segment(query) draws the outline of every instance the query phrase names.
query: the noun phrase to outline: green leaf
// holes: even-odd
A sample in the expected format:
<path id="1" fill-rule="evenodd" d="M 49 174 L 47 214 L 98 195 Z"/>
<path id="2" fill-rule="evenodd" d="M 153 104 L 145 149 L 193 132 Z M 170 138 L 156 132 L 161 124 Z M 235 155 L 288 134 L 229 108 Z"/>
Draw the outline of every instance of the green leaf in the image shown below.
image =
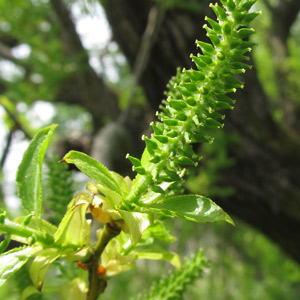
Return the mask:
<path id="1" fill-rule="evenodd" d="M 89 182 L 86 187 L 88 191 L 93 193 L 95 195 L 92 200 L 91 202 L 92 204 L 95 208 L 99 207 L 101 201 L 103 206 L 102 206 L 101 210 L 106 212 L 110 215 L 113 220 L 116 220 L 121 218 L 120 214 L 118 212 L 120 202 L 121 203 L 122 199 L 121 195 L 103 186 Z M 105 223 L 107 223 L 103 220 L 102 222 L 102 218 L 101 216 L 99 220 L 97 216 L 100 211 L 94 210 L 91 207 L 91 211 L 94 217 L 100 222 Z M 96 215 L 93 214 L 94 212 Z"/>
<path id="2" fill-rule="evenodd" d="M 22 247 L 20 248 L 16 248 L 4 253 L 0 256 L 0 286 L 1 286 L 5 283 L 7 279 L 20 269 L 30 258 L 32 255 L 41 249 L 40 247 Z"/>
<path id="3" fill-rule="evenodd" d="M 110 175 L 111 174 L 118 184 L 118 185 L 124 194 L 128 194 L 129 190 L 128 182 L 127 182 L 125 178 L 118 173 L 116 172 L 110 171 Z"/>
<path id="4" fill-rule="evenodd" d="M 221 221 L 225 221 L 233 225 L 234 223 L 230 216 L 224 212 L 221 208 L 210 199 L 200 195 L 181 195 L 177 196 L 162 198 L 156 202 L 149 203 L 145 204 L 139 203 L 139 204 L 148 209 L 159 213 L 168 215 L 181 217 L 188 220 L 197 222 L 202 223 L 207 223 Z"/>
<path id="5" fill-rule="evenodd" d="M 85 154 L 80 152 L 75 151 L 71 151 L 65 155 L 62 161 L 63 162 L 71 163 L 75 165 L 81 171 L 97 183 L 110 189 L 111 190 L 120 194 L 122 194 L 122 191 L 114 177 L 108 169 L 104 165 Z"/>
<path id="6" fill-rule="evenodd" d="M 22 292 L 21 296 L 21 300 L 25 300 L 29 298 L 31 296 L 40 292 L 32 285 L 30 285 L 26 287 Z"/>
<path id="7" fill-rule="evenodd" d="M 58 258 L 62 255 L 61 254 L 58 249 L 51 248 L 40 251 L 34 259 L 31 265 L 30 270 L 30 276 L 33 283 L 36 288 L 40 291 L 41 291 L 44 282 L 44 278 L 47 270 L 51 263 L 52 263 Z"/>
<path id="8" fill-rule="evenodd" d="M 75 278 L 69 285 L 65 286 L 62 287 L 60 291 L 60 296 L 61 296 L 63 300 L 70 300 L 68 299 L 77 300 L 85 300 L 86 298 L 87 289 L 86 284 L 84 280 L 79 278 Z"/>
<path id="9" fill-rule="evenodd" d="M 119 193 L 113 191 L 105 186 L 98 184 L 96 184 L 96 186 L 98 190 L 101 194 L 105 195 L 106 199 L 108 200 L 108 204 L 110 208 L 116 209 L 117 205 L 118 207 L 122 201 L 123 198 L 122 197 Z"/>
<path id="10" fill-rule="evenodd" d="M 151 220 L 149 215 L 144 213 L 132 212 L 120 210 L 119 212 L 120 212 L 124 220 L 124 221 L 128 228 L 132 245 L 135 245 L 139 240 L 143 233 L 151 224 Z"/>
<path id="11" fill-rule="evenodd" d="M 71 246 L 69 247 L 79 248 L 89 243 L 89 239 L 91 227 L 91 221 L 86 219 L 86 212 L 89 205 L 91 201 L 90 200 L 91 195 L 86 193 L 79 193 L 74 197 L 69 206 L 66 214 L 62 220 L 54 236 L 55 242 L 60 244 L 66 247 Z"/>
<path id="12" fill-rule="evenodd" d="M 155 221 L 155 223 L 149 227 L 147 229 L 143 234 L 142 238 L 145 239 L 153 238 L 165 241 L 171 243 L 176 241 L 176 237 L 170 234 L 165 227 L 163 222 L 157 221 Z"/>
<path id="13" fill-rule="evenodd" d="M 21 200 L 24 209 L 29 213 L 33 212 L 37 217 L 41 217 L 42 207 L 42 166 L 46 150 L 50 139 L 57 125 L 53 125 L 40 130 L 30 143 L 27 149 L 24 154 L 21 162 L 18 169 L 17 174 L 16 180 L 18 184 L 18 194 Z"/>
<path id="14" fill-rule="evenodd" d="M 129 235 L 122 231 L 120 234 L 110 241 L 106 247 L 101 255 L 101 264 L 106 270 L 106 276 L 108 277 L 113 276 L 131 269 L 135 267 L 133 262 L 137 259 L 137 255 L 128 252 L 125 256 L 124 254 L 124 247 L 129 245 L 131 251 L 133 248 L 130 244 Z"/>
<path id="15" fill-rule="evenodd" d="M 141 250 L 143 251 L 138 251 L 137 254 L 139 259 L 143 259 L 160 260 L 166 261 L 170 263 L 176 268 L 179 270 L 181 269 L 181 262 L 179 257 L 178 254 L 177 254 L 173 252 L 161 250 L 157 251 L 149 250 Z"/>

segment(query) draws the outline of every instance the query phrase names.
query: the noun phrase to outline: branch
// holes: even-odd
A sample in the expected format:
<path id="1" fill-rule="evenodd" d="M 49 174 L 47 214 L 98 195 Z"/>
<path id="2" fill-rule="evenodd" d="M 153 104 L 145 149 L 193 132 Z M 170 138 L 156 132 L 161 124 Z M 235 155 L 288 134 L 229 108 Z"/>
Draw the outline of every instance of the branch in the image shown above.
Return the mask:
<path id="1" fill-rule="evenodd" d="M 111 239 L 115 237 L 120 233 L 120 229 L 115 227 L 109 223 L 106 224 L 96 245 L 93 252 L 91 259 L 84 264 L 87 266 L 89 275 L 89 289 L 87 295 L 86 300 L 94 300 L 98 299 L 99 295 L 104 292 L 107 285 L 107 281 L 103 278 L 98 275 L 98 265 L 100 257 L 105 248 Z"/>
<path id="2" fill-rule="evenodd" d="M 122 115 L 120 119 L 123 123 L 129 116 L 129 112 L 131 108 L 133 100 L 134 95 L 138 84 L 149 61 L 150 56 L 152 48 L 156 40 L 159 30 L 164 19 L 166 8 L 162 5 L 160 6 L 153 6 L 149 13 L 147 25 L 144 33 L 142 37 L 141 44 L 134 64 L 133 75 L 133 80 L 132 84 L 130 88 L 129 99 L 127 108 Z"/>
<path id="3" fill-rule="evenodd" d="M 28 65 L 26 60 L 22 59 L 19 59 L 14 56 L 11 50 L 12 49 L 0 41 L 0 57 L 1 57 L 10 61 L 24 68 L 27 74 L 28 72 L 29 74 L 30 69 L 29 65 Z"/>
<path id="4" fill-rule="evenodd" d="M 9 220 L 5 218 L 3 222 L 4 223 L 0 223 L 0 228 L 1 232 L 10 233 L 8 234 L 14 235 L 28 239 L 31 238 L 35 238 L 37 242 L 39 242 L 45 245 L 49 245 L 53 244 L 54 240 L 53 236 L 52 236 L 47 233 L 42 232 L 29 227 L 24 225 L 21 225 L 17 223 L 10 221 Z"/>
<path id="5" fill-rule="evenodd" d="M 132 152 L 130 148 L 130 143 L 129 141 L 136 131 L 132 126 L 137 127 L 139 115 L 134 115 L 133 104 L 134 95 L 137 87 L 150 58 L 152 48 L 156 40 L 159 30 L 164 19 L 166 9 L 165 6 L 154 6 L 149 12 L 147 25 L 141 40 L 141 44 L 134 64 L 132 80 L 129 93 L 128 104 L 126 108 L 116 121 L 109 124 L 100 130 L 95 139 L 92 148 L 92 155 L 98 160 L 109 168 L 114 170 L 114 162 L 120 157 L 124 157 L 127 152 Z M 140 131 L 135 135 L 140 136 Z M 120 149 L 124 150 L 120 153 Z M 118 167 L 120 167 L 120 163 L 118 163 Z M 120 172 L 121 167 L 117 172 Z"/>
<path id="6" fill-rule="evenodd" d="M 0 170 L 3 170 L 4 165 L 7 157 L 12 140 L 13 133 L 15 132 L 15 128 L 14 128 L 12 129 L 11 129 L 7 137 L 6 142 L 5 148 L 4 148 L 0 162 Z"/>
<path id="7" fill-rule="evenodd" d="M 25 128 L 24 128 L 23 124 L 19 121 L 18 117 L 15 113 L 11 111 L 2 103 L 0 103 L 5 110 L 11 120 L 13 121 L 15 130 L 21 130 L 24 134 L 27 139 L 31 140 L 33 137 L 29 131 Z"/>
<path id="8" fill-rule="evenodd" d="M 0 56 L 11 61 L 16 62 L 18 60 L 12 53 L 11 49 L 7 46 L 1 42 L 0 43 Z"/>

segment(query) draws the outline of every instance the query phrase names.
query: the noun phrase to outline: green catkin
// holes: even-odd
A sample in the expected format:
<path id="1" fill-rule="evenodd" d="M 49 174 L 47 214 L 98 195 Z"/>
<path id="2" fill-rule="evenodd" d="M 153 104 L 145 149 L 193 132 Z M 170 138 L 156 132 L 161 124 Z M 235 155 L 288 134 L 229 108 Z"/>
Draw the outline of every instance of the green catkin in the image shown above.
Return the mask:
<path id="1" fill-rule="evenodd" d="M 175 271 L 171 273 L 168 277 L 163 278 L 157 282 L 152 285 L 149 292 L 143 295 L 138 296 L 137 300 L 180 300 L 184 299 L 184 293 L 188 286 L 192 285 L 196 280 L 202 277 L 204 271 L 207 267 L 207 262 L 203 255 L 203 251 L 199 250 L 196 254 L 194 254 L 191 258 L 187 260 L 183 266 L 181 271 Z"/>
<path id="2" fill-rule="evenodd" d="M 164 193 L 164 189 L 157 189 L 161 184 L 172 179 L 166 173 L 166 171 L 178 175 L 176 180 L 180 181 L 183 173 L 183 168 L 187 165 L 197 165 L 199 157 L 190 147 L 188 152 L 185 151 L 187 144 L 212 142 L 213 140 L 209 133 L 209 128 L 223 128 L 224 109 L 233 109 L 234 101 L 226 94 L 233 93 L 239 88 L 243 88 L 243 83 L 234 76 L 243 72 L 251 66 L 243 62 L 249 58 L 243 54 L 250 51 L 254 43 L 244 40 L 253 34 L 254 30 L 246 27 L 259 13 L 248 12 L 255 1 L 249 0 L 222 0 L 223 8 L 217 4 L 210 5 L 217 17 L 217 21 L 207 18 L 208 25 L 203 25 L 212 44 L 196 41 L 197 46 L 202 52 L 196 56 L 190 55 L 197 68 L 195 69 L 178 71 L 176 76 L 172 78 L 167 87 L 166 98 L 161 107 L 161 111 L 157 113 L 158 121 L 151 124 L 154 132 L 150 138 L 143 137 L 146 147 L 144 154 L 148 152 L 149 158 L 138 161 L 131 159 L 135 167 L 140 164 L 139 178 L 135 181 L 137 182 L 126 200 L 127 204 L 137 204 L 144 192 L 153 185 L 158 192 Z"/>
<path id="3" fill-rule="evenodd" d="M 67 205 L 72 199 L 74 194 L 74 190 L 73 186 L 74 184 L 72 176 L 72 172 L 67 170 L 68 166 L 67 164 L 59 163 L 59 157 L 54 157 L 46 161 L 48 169 L 47 178 L 47 185 L 45 185 L 46 191 L 45 205 L 50 209 L 49 219 L 57 226 L 65 214 Z"/>

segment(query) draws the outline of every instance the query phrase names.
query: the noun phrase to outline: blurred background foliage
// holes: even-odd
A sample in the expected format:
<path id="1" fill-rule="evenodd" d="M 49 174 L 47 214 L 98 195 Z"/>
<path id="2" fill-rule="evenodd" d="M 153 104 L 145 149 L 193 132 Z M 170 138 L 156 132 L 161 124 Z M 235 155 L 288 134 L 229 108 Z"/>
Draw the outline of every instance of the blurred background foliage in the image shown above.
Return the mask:
<path id="1" fill-rule="evenodd" d="M 153 117 L 153 105 L 143 87 L 135 87 L 141 79 L 137 76 L 129 54 L 115 42 L 117 32 L 112 33 L 100 4 L 107 10 L 107 1 L 70 0 L 66 1 L 50 0 L 10 1 L 0 1 L 0 151 L 1 165 L 0 206 L 8 209 L 11 216 L 18 216 L 20 207 L 15 190 L 14 178 L 16 168 L 29 139 L 43 126 L 54 123 L 59 124 L 45 168 L 46 196 L 45 213 L 49 220 L 57 224 L 63 211 L 63 205 L 68 202 L 72 194 L 84 186 L 84 178 L 75 172 L 69 173 L 64 167 L 55 165 L 58 158 L 71 149 L 92 153 L 97 135 L 105 125 L 112 124 L 116 118 L 128 110 L 140 112 L 134 137 L 148 130 L 143 122 L 149 123 Z M 300 289 L 300 266 L 289 257 L 274 243 L 261 233 L 234 216 L 236 228 L 225 224 L 209 225 L 194 224 L 178 220 L 168 220 L 168 228 L 178 239 L 169 249 L 179 252 L 182 257 L 188 257 L 201 247 L 209 262 L 202 276 L 185 292 L 185 299 L 241 299 L 245 300 L 264 299 L 299 299 Z M 278 74 L 285 74 L 286 96 L 296 107 L 300 107 L 300 20 L 299 15 L 292 24 L 286 43 L 286 49 L 275 48 L 270 39 L 274 19 L 271 9 L 286 1 L 259 0 L 255 8 L 263 10 L 263 15 L 254 22 L 257 33 L 252 39 L 258 44 L 254 51 L 253 57 L 260 82 L 267 97 L 272 117 L 277 123 L 286 126 L 285 121 L 287 108 L 282 105 L 282 91 L 278 81 Z M 235 165 L 237 160 L 228 149 L 241 144 L 241 138 L 236 134 L 217 132 L 213 144 L 199 147 L 199 152 L 204 158 L 198 169 L 188 170 L 187 190 L 214 198 L 223 199 L 232 197 L 236 191 L 235 186 L 219 184 L 222 171 Z M 58 261 L 47 273 L 43 296 L 32 292 L 26 267 L 0 289 L 1 299 L 13 300 L 18 299 L 26 287 L 27 299 L 69 299 L 54 290 L 58 285 L 65 291 L 76 274 L 84 280 L 86 273 L 73 264 Z M 140 261 L 137 268 L 112 279 L 102 299 L 108 300 L 129 298 L 148 290 L 153 282 L 172 271 L 167 264 Z M 208 1 L 176 1 L 168 3 L 174 11 L 202 12 Z M 62 19 L 58 16 L 60 8 L 73 16 Z M 131 147 L 140 147 L 131 136 Z M 128 47 L 134 46 L 134 41 L 128 41 Z M 146 0 L 140 3 L 156 3 Z M 54 174 L 50 179 L 46 173 Z M 53 161 L 52 154 L 58 155 Z M 56 200 L 62 205 L 56 206 Z M 66 188 L 60 189 L 64 183 Z M 139 18 L 138 11 L 135 17 Z"/>

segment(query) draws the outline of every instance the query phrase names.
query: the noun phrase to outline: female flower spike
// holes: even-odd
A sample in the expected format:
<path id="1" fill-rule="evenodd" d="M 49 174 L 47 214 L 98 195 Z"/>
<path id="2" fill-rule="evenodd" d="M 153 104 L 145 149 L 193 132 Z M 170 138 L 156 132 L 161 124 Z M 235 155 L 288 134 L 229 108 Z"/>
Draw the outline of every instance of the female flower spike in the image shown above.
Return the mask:
<path id="1" fill-rule="evenodd" d="M 197 56 L 190 55 L 197 69 L 178 71 L 176 76 L 168 84 L 167 98 L 163 102 L 161 109 L 157 114 L 159 121 L 151 124 L 153 132 L 150 138 L 143 136 L 146 146 L 141 160 L 127 155 L 133 165 L 133 169 L 138 173 L 125 204 L 127 208 L 140 204 L 141 198 L 150 189 L 157 193 L 165 193 L 168 186 L 165 182 L 180 182 L 183 174 L 183 166 L 188 165 L 196 165 L 200 158 L 193 150 L 191 144 L 198 143 L 213 142 L 208 133 L 208 128 L 222 128 L 224 116 L 218 111 L 226 109 L 233 109 L 234 101 L 227 94 L 235 92 L 237 88 L 243 88 L 243 83 L 235 76 L 252 67 L 244 62 L 250 59 L 245 55 L 255 44 L 246 40 L 255 30 L 246 26 L 261 12 L 248 12 L 256 0 L 221 0 L 223 8 L 216 3 L 210 5 L 217 17 L 217 21 L 206 17 L 207 24 L 203 25 L 212 44 L 196 40 L 196 45 L 202 51 Z"/>

